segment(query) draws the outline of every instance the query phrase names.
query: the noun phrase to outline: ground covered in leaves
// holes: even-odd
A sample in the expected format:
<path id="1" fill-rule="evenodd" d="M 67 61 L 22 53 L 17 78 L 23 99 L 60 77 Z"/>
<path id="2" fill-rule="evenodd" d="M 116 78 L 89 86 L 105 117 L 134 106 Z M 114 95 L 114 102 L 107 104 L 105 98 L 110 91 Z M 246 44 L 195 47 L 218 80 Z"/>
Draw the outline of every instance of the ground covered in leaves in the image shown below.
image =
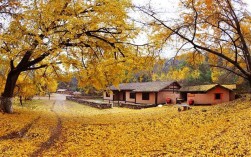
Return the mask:
<path id="1" fill-rule="evenodd" d="M 22 108 L 19 104 L 14 105 L 15 114 L 0 114 L 0 156 L 103 156 L 251 156 L 251 101 L 243 98 L 232 102 L 214 106 L 201 107 L 194 107 L 190 110 L 182 112 L 178 112 L 176 106 L 167 106 L 137 110 L 121 108 L 117 108 L 101 110 L 56 98 L 59 96 L 57 94 L 53 100 L 34 100 L 30 102 L 26 102 Z"/>

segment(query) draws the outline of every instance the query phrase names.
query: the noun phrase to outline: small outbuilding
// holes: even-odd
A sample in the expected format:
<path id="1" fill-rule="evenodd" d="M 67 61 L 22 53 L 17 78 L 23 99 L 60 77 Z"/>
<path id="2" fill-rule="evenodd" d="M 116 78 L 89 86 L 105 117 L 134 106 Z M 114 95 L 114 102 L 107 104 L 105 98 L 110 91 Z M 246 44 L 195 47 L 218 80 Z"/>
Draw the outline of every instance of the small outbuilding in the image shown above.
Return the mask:
<path id="1" fill-rule="evenodd" d="M 234 90 L 236 89 L 236 85 L 226 85 L 214 84 L 210 84 L 208 85 L 203 85 L 191 86 L 187 86 L 183 87 L 179 90 L 183 99 L 187 101 L 188 105 L 191 101 L 195 103 L 193 104 L 200 105 L 211 105 L 226 102 L 230 101 L 235 99 L 235 94 Z"/>
<path id="2" fill-rule="evenodd" d="M 59 89 L 58 88 L 57 93 L 63 94 L 66 94 L 67 93 L 67 89 Z"/>

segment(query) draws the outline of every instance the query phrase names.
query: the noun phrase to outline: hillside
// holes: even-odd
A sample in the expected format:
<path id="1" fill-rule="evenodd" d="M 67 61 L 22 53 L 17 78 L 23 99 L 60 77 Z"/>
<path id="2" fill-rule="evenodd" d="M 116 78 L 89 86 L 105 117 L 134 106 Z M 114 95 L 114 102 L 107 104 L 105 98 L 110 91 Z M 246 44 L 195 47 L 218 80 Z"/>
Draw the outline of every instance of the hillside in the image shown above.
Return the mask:
<path id="1" fill-rule="evenodd" d="M 251 156 L 251 102 L 247 99 L 242 98 L 232 102 L 213 106 L 197 106 L 188 111 L 178 112 L 176 106 L 168 106 L 137 110 L 121 108 L 117 108 L 101 110 L 67 101 L 59 100 L 35 100 L 26 103 L 24 107 L 15 104 L 16 112 L 13 114 L 0 114 L 0 156 L 86 156 L 187 156 Z"/>

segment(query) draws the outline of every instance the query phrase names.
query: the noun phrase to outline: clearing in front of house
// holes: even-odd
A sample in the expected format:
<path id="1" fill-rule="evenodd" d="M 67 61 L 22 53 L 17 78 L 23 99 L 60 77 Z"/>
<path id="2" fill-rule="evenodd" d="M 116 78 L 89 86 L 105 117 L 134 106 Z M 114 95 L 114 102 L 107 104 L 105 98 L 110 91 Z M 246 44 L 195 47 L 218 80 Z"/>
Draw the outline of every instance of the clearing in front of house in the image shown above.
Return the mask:
<path id="1" fill-rule="evenodd" d="M 231 156 L 251 156 L 251 110 L 250 101 L 242 99 L 220 105 L 210 106 L 197 106 L 186 112 L 178 112 L 176 106 L 167 106 L 137 110 L 122 108 L 105 109 L 101 110 L 61 99 L 53 99 L 51 100 L 35 100 L 28 102 L 22 107 L 16 104 L 14 114 L 0 114 L 1 119 L 0 124 L 0 148 L 1 156 L 104 156 L 167 156 L 171 155 L 178 156 L 208 155 Z"/>

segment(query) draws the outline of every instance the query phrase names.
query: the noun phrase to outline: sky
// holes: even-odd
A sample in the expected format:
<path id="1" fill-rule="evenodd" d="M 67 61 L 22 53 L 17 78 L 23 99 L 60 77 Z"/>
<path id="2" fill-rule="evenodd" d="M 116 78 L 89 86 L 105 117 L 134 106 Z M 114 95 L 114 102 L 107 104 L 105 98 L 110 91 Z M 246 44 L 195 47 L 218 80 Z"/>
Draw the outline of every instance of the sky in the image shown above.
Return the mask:
<path id="1" fill-rule="evenodd" d="M 162 8 L 167 10 L 171 10 L 176 7 L 177 7 L 178 1 L 179 0 L 136 0 L 132 0 L 134 4 L 138 4 L 143 5 L 149 3 L 149 1 L 151 1 L 150 2 L 154 7 L 158 8 Z M 251 0 L 244 0 L 242 1 L 248 4 L 248 9 L 251 13 Z"/>
<path id="2" fill-rule="evenodd" d="M 176 9 L 178 5 L 178 0 L 132 0 L 133 3 L 137 5 L 146 5 L 150 3 L 153 8 L 159 10 L 162 14 L 162 12 L 166 12 L 170 15 L 167 16 L 170 16 L 175 17 L 177 11 Z M 161 53 L 161 56 L 167 58 L 171 58 L 171 57 L 175 56 L 176 52 L 175 50 L 169 49 L 164 49 L 164 52 Z M 146 36 L 142 34 L 136 42 L 138 44 L 142 44 L 147 43 Z M 251 0 L 242 0 L 243 2 L 247 4 L 247 9 L 250 13 L 251 11 Z M 138 14 L 139 18 L 143 18 L 139 15 Z M 136 16 L 135 14 L 134 16 Z"/>

